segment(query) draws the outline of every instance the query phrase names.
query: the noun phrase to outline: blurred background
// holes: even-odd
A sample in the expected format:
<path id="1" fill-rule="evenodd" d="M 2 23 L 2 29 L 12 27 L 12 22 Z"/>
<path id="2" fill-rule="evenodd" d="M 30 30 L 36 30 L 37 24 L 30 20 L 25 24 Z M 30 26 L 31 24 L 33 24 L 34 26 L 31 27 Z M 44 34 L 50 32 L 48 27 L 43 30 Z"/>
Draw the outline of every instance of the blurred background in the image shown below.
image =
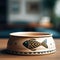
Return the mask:
<path id="1" fill-rule="evenodd" d="M 9 33 L 14 32 L 22 32 L 26 31 L 27 33 L 27 31 L 40 32 L 45 32 L 52 33 L 54 38 L 60 38 L 60 0 L 0 0 L 0 38 L 9 38 Z"/>

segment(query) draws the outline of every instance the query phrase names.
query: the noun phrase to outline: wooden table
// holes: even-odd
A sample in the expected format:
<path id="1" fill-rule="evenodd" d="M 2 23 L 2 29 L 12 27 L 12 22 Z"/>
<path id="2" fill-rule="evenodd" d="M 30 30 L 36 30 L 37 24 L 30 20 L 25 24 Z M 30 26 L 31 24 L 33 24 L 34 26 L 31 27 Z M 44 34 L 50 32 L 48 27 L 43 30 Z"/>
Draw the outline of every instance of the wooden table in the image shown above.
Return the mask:
<path id="1" fill-rule="evenodd" d="M 4 54 L 0 52 L 0 60 L 60 60 L 60 39 L 54 39 L 56 43 L 56 47 L 57 49 L 56 53 L 48 55 L 38 56 L 22 56 L 16 55 Z M 8 39 L 0 39 L 0 51 L 3 51 L 1 50 L 6 49 L 7 45 Z"/>

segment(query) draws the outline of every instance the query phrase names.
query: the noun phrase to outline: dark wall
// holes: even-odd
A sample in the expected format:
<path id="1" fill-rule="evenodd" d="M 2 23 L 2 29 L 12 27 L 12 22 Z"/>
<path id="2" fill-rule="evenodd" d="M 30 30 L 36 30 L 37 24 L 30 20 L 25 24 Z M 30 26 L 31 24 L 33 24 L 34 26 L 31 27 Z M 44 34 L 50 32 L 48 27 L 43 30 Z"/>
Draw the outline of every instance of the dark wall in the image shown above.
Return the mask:
<path id="1" fill-rule="evenodd" d="M 0 0 L 0 24 L 6 24 L 6 3 L 7 5 L 6 1 L 7 0 Z"/>
<path id="2" fill-rule="evenodd" d="M 52 9 L 53 8 L 56 1 L 57 0 L 44 0 L 44 5 L 47 9 L 48 8 Z"/>

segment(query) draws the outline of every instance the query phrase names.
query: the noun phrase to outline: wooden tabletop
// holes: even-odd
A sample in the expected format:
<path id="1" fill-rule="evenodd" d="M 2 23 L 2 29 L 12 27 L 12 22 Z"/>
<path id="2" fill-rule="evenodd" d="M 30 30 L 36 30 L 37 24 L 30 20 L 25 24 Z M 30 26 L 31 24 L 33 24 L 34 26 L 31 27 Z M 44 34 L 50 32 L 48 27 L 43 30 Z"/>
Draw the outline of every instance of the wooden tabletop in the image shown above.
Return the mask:
<path id="1" fill-rule="evenodd" d="M 37 56 L 25 56 L 13 55 L 1 53 L 2 50 L 6 49 L 7 45 L 8 39 L 0 39 L 0 60 L 60 60 L 60 39 L 54 39 L 55 41 L 57 50 L 56 53 L 47 55 Z"/>

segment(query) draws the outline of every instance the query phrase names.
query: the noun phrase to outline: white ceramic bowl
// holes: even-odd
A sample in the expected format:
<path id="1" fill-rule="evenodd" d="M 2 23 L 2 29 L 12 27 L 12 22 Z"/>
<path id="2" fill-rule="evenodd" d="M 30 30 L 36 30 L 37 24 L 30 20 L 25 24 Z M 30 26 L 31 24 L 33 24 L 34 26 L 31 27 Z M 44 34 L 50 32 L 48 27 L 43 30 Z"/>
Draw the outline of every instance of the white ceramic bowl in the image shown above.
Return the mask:
<path id="1" fill-rule="evenodd" d="M 8 52 L 9 53 L 23 55 L 41 55 L 53 53 L 56 51 L 56 48 L 54 40 L 52 36 L 52 34 L 50 34 L 43 32 L 16 32 L 14 33 L 10 33 L 10 38 L 9 38 L 7 46 Z"/>

